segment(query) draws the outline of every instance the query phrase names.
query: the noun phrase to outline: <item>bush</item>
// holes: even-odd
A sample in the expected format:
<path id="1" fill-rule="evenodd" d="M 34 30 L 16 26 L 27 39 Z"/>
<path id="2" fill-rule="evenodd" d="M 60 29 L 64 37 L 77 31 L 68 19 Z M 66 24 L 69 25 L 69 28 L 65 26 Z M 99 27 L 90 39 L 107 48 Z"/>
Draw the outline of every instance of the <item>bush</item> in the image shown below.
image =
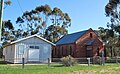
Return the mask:
<path id="1" fill-rule="evenodd" d="M 75 66 L 73 65 L 77 64 L 77 62 L 74 58 L 69 55 L 68 56 L 61 58 L 61 61 L 64 66 Z"/>
<path id="2" fill-rule="evenodd" d="M 94 59 L 94 64 L 100 64 L 101 66 L 102 62 L 102 58 L 100 56 L 96 56 Z"/>

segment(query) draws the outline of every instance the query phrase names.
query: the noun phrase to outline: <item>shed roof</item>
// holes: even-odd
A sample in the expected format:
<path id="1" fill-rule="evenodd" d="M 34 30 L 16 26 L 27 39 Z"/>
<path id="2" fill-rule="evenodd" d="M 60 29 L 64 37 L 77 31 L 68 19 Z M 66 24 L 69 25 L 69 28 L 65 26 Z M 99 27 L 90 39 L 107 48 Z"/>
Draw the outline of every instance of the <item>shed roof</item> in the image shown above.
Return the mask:
<path id="1" fill-rule="evenodd" d="M 77 33 L 68 34 L 64 36 L 54 44 L 59 45 L 66 44 L 73 43 L 77 40 L 89 30 L 83 30 L 85 31 L 75 32 Z"/>
<path id="2" fill-rule="evenodd" d="M 39 36 L 35 34 L 36 35 L 32 35 L 18 40 L 12 42 L 9 44 L 12 44 L 25 40 L 29 38 L 36 37 L 50 44 L 55 46 L 55 44 Z"/>

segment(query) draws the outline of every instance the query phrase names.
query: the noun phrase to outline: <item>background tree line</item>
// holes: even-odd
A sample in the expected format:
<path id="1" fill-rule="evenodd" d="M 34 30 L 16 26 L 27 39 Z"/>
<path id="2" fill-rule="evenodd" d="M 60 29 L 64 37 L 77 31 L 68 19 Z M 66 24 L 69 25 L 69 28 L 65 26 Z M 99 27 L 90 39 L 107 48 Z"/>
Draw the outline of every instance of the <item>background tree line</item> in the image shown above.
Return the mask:
<path id="1" fill-rule="evenodd" d="M 99 34 L 98 34 L 105 43 L 106 44 L 107 56 L 116 57 L 118 56 L 119 58 L 120 54 L 120 5 L 119 7 L 120 3 L 120 0 L 108 0 L 110 1 L 106 4 L 105 9 L 106 17 L 109 17 L 110 19 L 109 23 L 108 21 L 107 24 L 107 28 L 99 27 Z"/>

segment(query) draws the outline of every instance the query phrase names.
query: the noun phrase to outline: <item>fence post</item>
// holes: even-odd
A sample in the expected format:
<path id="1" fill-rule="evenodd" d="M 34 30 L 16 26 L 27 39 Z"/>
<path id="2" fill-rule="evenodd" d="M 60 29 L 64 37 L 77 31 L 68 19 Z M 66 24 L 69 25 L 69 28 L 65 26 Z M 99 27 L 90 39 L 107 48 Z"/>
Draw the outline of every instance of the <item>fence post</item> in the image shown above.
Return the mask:
<path id="1" fill-rule="evenodd" d="M 48 67 L 50 67 L 50 58 L 48 58 Z"/>
<path id="2" fill-rule="evenodd" d="M 90 58 L 87 58 L 88 62 L 88 74 L 89 74 L 90 66 Z"/>
<path id="3" fill-rule="evenodd" d="M 22 58 L 22 69 L 24 69 L 24 58 Z"/>
<path id="4" fill-rule="evenodd" d="M 106 64 L 105 63 L 104 52 L 103 50 L 102 52 L 102 65 Z"/>
<path id="5" fill-rule="evenodd" d="M 25 74 L 23 73 L 24 69 L 24 58 L 22 58 L 22 69 L 21 74 Z"/>
<path id="6" fill-rule="evenodd" d="M 116 63 L 118 63 L 118 60 L 116 55 L 115 60 L 116 58 Z"/>

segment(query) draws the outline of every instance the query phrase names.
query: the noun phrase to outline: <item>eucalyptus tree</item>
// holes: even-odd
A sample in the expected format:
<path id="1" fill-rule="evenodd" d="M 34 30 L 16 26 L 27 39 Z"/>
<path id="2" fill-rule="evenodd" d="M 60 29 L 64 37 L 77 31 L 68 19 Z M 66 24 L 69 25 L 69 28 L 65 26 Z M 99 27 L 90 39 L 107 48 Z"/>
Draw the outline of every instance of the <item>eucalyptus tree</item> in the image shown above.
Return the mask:
<path id="1" fill-rule="evenodd" d="M 14 41 L 14 37 L 15 37 L 13 33 L 14 29 L 13 25 L 10 20 L 6 21 L 3 21 L 2 36 L 2 39 L 3 45 L 8 43 L 12 41 Z"/>
<path id="2" fill-rule="evenodd" d="M 102 39 L 105 44 L 107 56 L 111 56 L 112 58 L 112 49 L 111 45 L 108 44 L 110 43 L 109 38 L 110 38 L 108 33 L 109 29 L 106 29 L 102 27 L 97 28 L 99 29 L 97 32 L 99 37 Z"/>
<path id="3" fill-rule="evenodd" d="M 98 30 L 99 28 L 98 33 L 99 37 L 102 39 L 105 44 L 107 55 L 107 56 L 111 56 L 112 57 L 116 55 L 116 51 L 119 51 L 115 49 L 117 49 L 118 46 L 119 48 L 118 44 L 119 40 L 119 36 L 112 31 L 114 30 L 107 28 L 99 27 Z"/>
<path id="4" fill-rule="evenodd" d="M 109 0 L 109 1 L 105 7 L 106 16 L 109 17 L 110 17 L 110 21 L 107 26 L 109 27 L 114 31 L 120 35 L 120 10 L 119 3 L 120 5 L 120 0 Z"/>
<path id="5" fill-rule="evenodd" d="M 18 17 L 16 23 L 19 24 L 21 31 L 23 31 L 22 34 L 23 32 L 23 37 L 26 36 L 35 34 L 39 34 L 43 35 L 44 33 L 44 31 L 47 25 L 46 24 L 47 20 L 48 22 L 48 18 L 52 10 L 51 9 L 48 5 L 44 5 L 46 6 L 39 6 L 37 7 L 33 10 L 24 12 L 22 16 L 23 17 Z"/>
<path id="6" fill-rule="evenodd" d="M 52 12 L 51 15 L 51 17 L 52 25 L 48 26 L 48 27 L 45 32 L 45 38 L 53 42 L 55 42 L 62 36 L 68 33 L 67 28 L 71 26 L 71 20 L 68 14 L 67 13 L 63 13 L 59 8 L 55 7 Z"/>
<path id="7" fill-rule="evenodd" d="M 4 2 L 5 6 L 4 4 L 4 9 L 8 6 L 12 4 L 11 0 L 5 0 Z"/>
<path id="8" fill-rule="evenodd" d="M 110 21 L 107 25 L 107 27 L 111 29 L 112 30 L 108 33 L 111 34 L 112 34 L 111 31 L 112 33 L 113 31 L 113 35 L 117 35 L 118 36 L 114 36 L 110 39 L 113 40 L 110 44 L 112 43 L 112 48 L 114 45 L 114 51 L 118 51 L 115 49 L 119 49 L 120 52 L 119 46 L 120 48 L 120 5 L 119 7 L 120 3 L 120 0 L 109 0 L 109 1 L 105 7 L 106 16 L 110 18 Z"/>
<path id="9" fill-rule="evenodd" d="M 63 13 L 60 9 L 56 7 L 52 10 L 49 5 L 46 4 L 46 5 L 43 6 L 43 5 L 37 7 L 33 10 L 24 12 L 22 16 L 17 18 L 17 19 L 16 23 L 19 24 L 21 33 L 22 33 L 22 36 L 19 37 L 25 37 L 31 35 L 38 34 L 43 37 L 53 42 L 54 42 L 59 38 L 60 38 L 61 35 L 67 34 L 67 30 L 66 27 L 67 29 L 70 25 L 71 20 L 68 14 L 67 13 Z"/>
<path id="10" fill-rule="evenodd" d="M 1 23 L 1 31 L 3 32 L 1 34 L 2 34 L 2 37 L 1 38 L 2 38 L 2 42 L 4 42 L 4 40 L 6 40 L 6 38 L 9 37 L 7 36 L 5 37 L 5 32 L 7 35 L 9 30 L 13 29 L 13 26 L 12 23 L 10 22 L 10 20 L 7 21 L 1 20 L 3 22 Z M 5 9 L 6 7 L 12 4 L 12 2 L 10 0 L 3 0 L 4 2 L 3 4 L 1 3 L 1 9 L 3 7 Z M 0 17 L 2 17 L 1 15 L 4 14 L 2 13 L 3 11 L 1 11 Z M 1 1 L 2 2 L 2 1 Z M 4 6 L 4 7 L 3 6 Z M 4 34 L 3 33 L 4 33 Z"/>

